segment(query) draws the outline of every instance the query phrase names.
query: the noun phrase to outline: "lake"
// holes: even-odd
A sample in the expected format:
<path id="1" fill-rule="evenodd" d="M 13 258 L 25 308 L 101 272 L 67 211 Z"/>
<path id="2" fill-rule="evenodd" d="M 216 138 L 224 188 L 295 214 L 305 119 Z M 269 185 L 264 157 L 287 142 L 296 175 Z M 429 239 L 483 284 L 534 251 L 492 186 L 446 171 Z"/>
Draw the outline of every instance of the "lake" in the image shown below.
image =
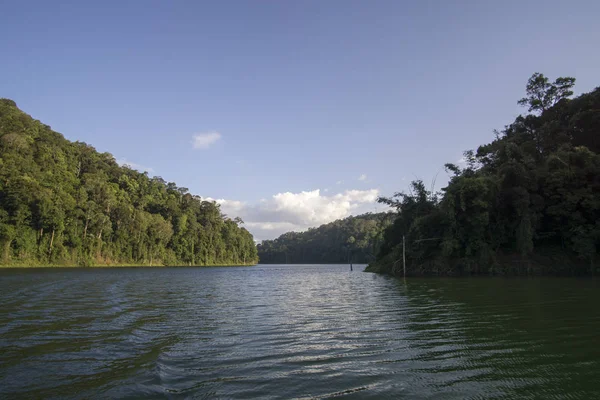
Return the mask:
<path id="1" fill-rule="evenodd" d="M 0 398 L 211 398 L 383 398 L 432 399 L 501 398 L 583 399 L 600 398 L 600 282 L 590 279 L 542 278 L 413 278 L 404 280 L 362 272 L 362 265 L 350 272 L 347 265 L 260 265 L 253 267 L 206 268 L 0 269 Z"/>

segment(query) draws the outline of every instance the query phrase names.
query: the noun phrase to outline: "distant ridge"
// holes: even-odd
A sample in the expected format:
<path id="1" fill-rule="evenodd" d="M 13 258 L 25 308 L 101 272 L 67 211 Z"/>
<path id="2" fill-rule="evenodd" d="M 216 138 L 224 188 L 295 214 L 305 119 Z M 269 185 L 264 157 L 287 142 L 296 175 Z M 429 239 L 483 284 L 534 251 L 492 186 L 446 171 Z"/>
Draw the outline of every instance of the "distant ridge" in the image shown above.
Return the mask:
<path id="1" fill-rule="evenodd" d="M 373 260 L 383 239 L 383 231 L 390 224 L 394 217 L 392 213 L 369 213 L 361 215 L 352 216 L 322 225 L 316 228 L 311 228 L 304 232 L 288 232 L 273 240 L 266 240 L 257 246 L 260 263 L 347 263 L 351 261 L 355 263 L 366 263 Z"/>

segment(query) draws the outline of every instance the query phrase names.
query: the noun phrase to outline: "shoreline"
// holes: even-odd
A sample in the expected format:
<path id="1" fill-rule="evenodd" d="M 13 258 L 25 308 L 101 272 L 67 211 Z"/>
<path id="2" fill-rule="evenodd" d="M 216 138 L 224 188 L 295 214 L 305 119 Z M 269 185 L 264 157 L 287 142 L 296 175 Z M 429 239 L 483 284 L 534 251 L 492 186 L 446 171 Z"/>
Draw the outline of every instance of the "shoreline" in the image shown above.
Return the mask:
<path id="1" fill-rule="evenodd" d="M 40 265 L 24 265 L 20 264 L 10 265 L 0 265 L 0 269 L 25 269 L 42 268 L 46 269 L 77 268 L 198 268 L 221 267 L 250 267 L 258 265 L 257 263 L 253 264 L 221 264 L 199 265 L 159 265 L 137 264 L 102 264 L 83 266 L 85 265 L 64 265 L 60 264 Z"/>

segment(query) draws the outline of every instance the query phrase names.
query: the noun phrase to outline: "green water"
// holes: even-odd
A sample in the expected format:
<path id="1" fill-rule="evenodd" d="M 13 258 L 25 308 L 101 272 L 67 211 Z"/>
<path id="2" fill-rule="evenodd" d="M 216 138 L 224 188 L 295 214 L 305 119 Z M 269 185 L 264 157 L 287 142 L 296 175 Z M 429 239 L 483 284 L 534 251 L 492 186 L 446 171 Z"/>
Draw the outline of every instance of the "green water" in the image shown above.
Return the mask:
<path id="1" fill-rule="evenodd" d="M 595 280 L 557 278 L 515 279 L 487 278 L 410 279 L 406 281 L 350 270 L 345 266 L 301 266 L 261 265 L 249 268 L 104 269 L 0 270 L 0 398 L 330 398 L 361 398 L 454 399 L 473 398 L 600 399 L 600 284 Z"/>

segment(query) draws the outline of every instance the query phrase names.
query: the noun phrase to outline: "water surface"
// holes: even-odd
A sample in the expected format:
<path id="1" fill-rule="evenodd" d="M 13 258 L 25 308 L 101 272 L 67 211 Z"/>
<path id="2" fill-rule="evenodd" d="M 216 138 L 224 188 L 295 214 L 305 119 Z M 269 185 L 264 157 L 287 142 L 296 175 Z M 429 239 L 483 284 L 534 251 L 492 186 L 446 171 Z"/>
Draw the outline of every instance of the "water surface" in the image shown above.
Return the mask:
<path id="1" fill-rule="evenodd" d="M 597 281 L 559 278 L 513 279 L 490 278 L 418 279 L 403 280 L 361 272 L 362 266 L 351 272 L 347 266 L 303 266 L 262 265 L 247 268 L 15 269 L 0 270 L 0 398 L 307 398 L 398 398 L 423 399 L 504 398 L 583 399 L 600 398 L 600 285 Z"/>

